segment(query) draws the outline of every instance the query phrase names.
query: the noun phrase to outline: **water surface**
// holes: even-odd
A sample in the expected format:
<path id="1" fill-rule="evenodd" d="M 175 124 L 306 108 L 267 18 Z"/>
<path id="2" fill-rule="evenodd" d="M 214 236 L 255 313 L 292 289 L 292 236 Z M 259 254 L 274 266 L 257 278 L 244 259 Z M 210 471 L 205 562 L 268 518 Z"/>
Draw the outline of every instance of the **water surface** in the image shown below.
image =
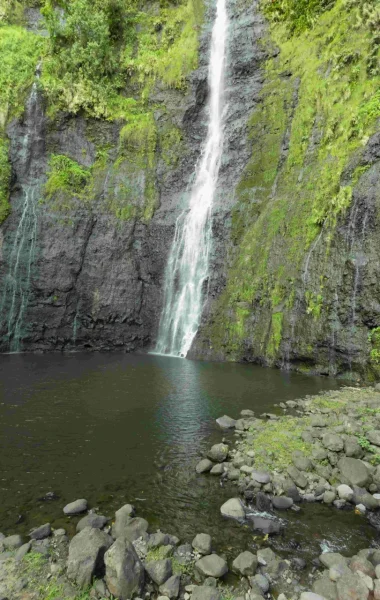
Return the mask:
<path id="1" fill-rule="evenodd" d="M 71 521 L 62 515 L 62 508 L 67 502 L 83 497 L 108 516 L 126 502 L 134 503 L 140 516 L 146 517 L 153 526 L 177 535 L 183 540 L 191 540 L 196 532 L 207 532 L 212 535 L 219 550 L 235 554 L 237 548 L 253 547 L 258 540 L 252 531 L 225 520 L 219 514 L 220 505 L 237 492 L 234 488 L 221 487 L 219 479 L 194 473 L 195 465 L 212 443 L 220 441 L 222 435 L 214 420 L 225 413 L 236 418 L 243 407 L 253 409 L 257 414 L 273 410 L 273 404 L 335 387 L 338 383 L 326 378 L 310 377 L 249 365 L 208 363 L 149 355 L 100 354 L 36 355 L 0 355 L 0 530 L 5 533 L 24 532 L 49 520 L 55 526 L 63 526 L 73 532 L 77 518 Z M 309 506 L 297 514 L 290 512 L 283 515 L 288 521 L 284 536 L 274 540 L 274 546 L 287 552 L 293 548 L 306 553 L 317 551 L 321 543 L 353 551 L 368 545 L 374 533 L 365 520 L 349 512 L 341 512 L 322 506 Z M 43 500 L 48 492 L 55 492 L 55 500 Z"/>

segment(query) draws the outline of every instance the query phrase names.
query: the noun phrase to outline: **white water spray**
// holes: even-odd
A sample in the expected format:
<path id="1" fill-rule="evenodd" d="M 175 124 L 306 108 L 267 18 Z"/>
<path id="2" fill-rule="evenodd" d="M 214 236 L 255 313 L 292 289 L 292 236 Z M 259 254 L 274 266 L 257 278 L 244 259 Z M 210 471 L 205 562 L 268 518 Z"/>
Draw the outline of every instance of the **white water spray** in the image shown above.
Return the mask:
<path id="1" fill-rule="evenodd" d="M 160 322 L 156 353 L 186 357 L 199 327 L 204 303 L 204 286 L 209 274 L 209 260 L 212 238 L 211 212 L 219 171 L 223 142 L 223 121 L 224 75 L 226 56 L 226 42 L 228 23 L 226 8 L 226 0 L 217 0 L 216 16 L 213 28 L 208 78 L 210 94 L 208 107 L 209 119 L 207 136 L 191 193 L 188 211 L 181 214 L 176 223 L 175 235 L 166 270 L 165 283 L 164 306 Z"/>

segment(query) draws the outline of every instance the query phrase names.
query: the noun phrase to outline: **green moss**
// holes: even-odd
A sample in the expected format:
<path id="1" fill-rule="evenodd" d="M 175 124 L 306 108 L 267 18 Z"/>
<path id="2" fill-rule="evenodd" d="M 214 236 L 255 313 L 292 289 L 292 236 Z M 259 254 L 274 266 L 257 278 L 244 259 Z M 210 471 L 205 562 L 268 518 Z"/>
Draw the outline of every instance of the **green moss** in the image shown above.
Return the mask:
<path id="1" fill-rule="evenodd" d="M 8 141 L 5 137 L 0 135 L 0 224 L 5 220 L 8 215 L 10 211 L 9 198 L 9 185 L 11 174 L 11 167 L 8 154 L 9 150 L 9 146 Z"/>
<path id="2" fill-rule="evenodd" d="M 369 335 L 369 340 L 372 347 L 370 353 L 370 359 L 373 365 L 377 367 L 380 366 L 380 327 L 375 327 L 377 328 L 372 329 Z"/>
<path id="3" fill-rule="evenodd" d="M 88 187 L 91 180 L 91 170 L 82 166 L 77 162 L 65 155 L 56 155 L 52 154 L 49 161 L 48 178 L 44 188 L 44 195 L 47 200 L 51 202 L 51 206 L 61 211 L 70 210 L 73 206 L 72 201 L 78 197 L 84 201 L 88 198 Z"/>
<path id="4" fill-rule="evenodd" d="M 292 463 L 292 456 L 294 452 L 300 451 L 307 455 L 311 454 L 311 445 L 304 442 L 301 435 L 308 423 L 308 419 L 302 419 L 289 417 L 285 417 L 278 421 L 273 421 L 263 422 L 262 426 L 258 432 L 253 427 L 250 431 L 254 436 L 254 440 L 251 445 L 247 443 L 246 449 L 254 449 L 255 453 L 255 467 L 259 468 L 283 471 Z"/>
<path id="5" fill-rule="evenodd" d="M 160 139 L 161 153 L 162 158 L 168 167 L 175 167 L 183 151 L 183 138 L 181 130 L 177 127 L 171 126 L 162 131 L 160 135 Z"/>

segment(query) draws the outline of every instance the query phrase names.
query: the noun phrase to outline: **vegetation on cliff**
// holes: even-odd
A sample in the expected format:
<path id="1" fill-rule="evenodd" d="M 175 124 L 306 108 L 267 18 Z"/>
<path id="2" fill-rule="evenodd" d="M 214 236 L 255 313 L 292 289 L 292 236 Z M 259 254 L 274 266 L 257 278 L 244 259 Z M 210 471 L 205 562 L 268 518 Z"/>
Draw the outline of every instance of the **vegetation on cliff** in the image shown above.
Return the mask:
<path id="1" fill-rule="evenodd" d="M 380 14 L 379 3 L 353 2 L 346 0 L 331 2 L 308 0 L 296 3 L 286 0 L 263 0 L 262 7 L 271 24 L 270 31 L 271 38 L 264 41 L 266 47 L 278 48 L 267 61 L 261 102 L 251 117 L 249 134 L 253 149 L 252 157 L 237 188 L 238 201 L 233 213 L 232 237 L 236 248 L 226 290 L 222 296 L 206 333 L 214 350 L 235 359 L 245 356 L 265 358 L 268 363 L 282 360 L 284 349 L 280 350 L 285 328 L 289 339 L 294 326 L 294 310 L 306 314 L 306 322 L 314 323 L 297 342 L 299 355 L 312 358 L 312 348 L 319 334 L 317 321 L 327 324 L 330 298 L 326 298 L 326 277 L 331 264 L 331 247 L 337 227 L 347 215 L 355 186 L 369 167 L 360 163 L 360 156 L 370 137 L 376 131 L 380 110 L 379 82 Z M 309 269 L 312 253 L 318 243 L 325 249 L 311 278 Z"/>

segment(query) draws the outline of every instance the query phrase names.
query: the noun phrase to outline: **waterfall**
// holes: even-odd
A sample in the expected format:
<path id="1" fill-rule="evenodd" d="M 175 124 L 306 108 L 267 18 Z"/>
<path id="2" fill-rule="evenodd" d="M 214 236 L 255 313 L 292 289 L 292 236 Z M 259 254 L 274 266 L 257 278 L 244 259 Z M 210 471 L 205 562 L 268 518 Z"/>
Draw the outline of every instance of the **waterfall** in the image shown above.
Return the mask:
<path id="1" fill-rule="evenodd" d="M 211 212 L 217 182 L 223 143 L 223 121 L 224 75 L 226 56 L 226 42 L 228 22 L 226 8 L 226 0 L 217 0 L 216 16 L 212 32 L 211 48 L 208 74 L 209 94 L 208 110 L 209 116 L 207 135 L 202 153 L 196 172 L 195 181 L 191 191 L 188 211 L 183 212 L 177 220 L 174 239 L 167 264 L 165 278 L 164 306 L 160 321 L 156 352 L 162 354 L 167 354 L 185 357 L 191 346 L 199 326 L 204 303 L 204 289 L 209 273 L 209 259 L 212 240 Z"/>
<path id="2" fill-rule="evenodd" d="M 5 278 L 0 307 L 1 320 L 0 325 L 5 334 L 5 341 L 10 351 L 20 352 L 23 322 L 30 295 L 32 268 L 35 257 L 37 235 L 38 213 L 38 205 L 40 194 L 35 156 L 38 152 L 38 146 L 41 139 L 41 132 L 39 128 L 43 114 L 43 109 L 39 102 L 37 82 L 35 82 L 25 108 L 24 123 L 26 132 L 22 140 L 18 159 L 21 171 L 25 176 L 20 184 L 21 190 L 20 217 L 9 254 L 7 274 Z M 40 65 L 35 73 L 38 80 L 40 73 Z"/>

